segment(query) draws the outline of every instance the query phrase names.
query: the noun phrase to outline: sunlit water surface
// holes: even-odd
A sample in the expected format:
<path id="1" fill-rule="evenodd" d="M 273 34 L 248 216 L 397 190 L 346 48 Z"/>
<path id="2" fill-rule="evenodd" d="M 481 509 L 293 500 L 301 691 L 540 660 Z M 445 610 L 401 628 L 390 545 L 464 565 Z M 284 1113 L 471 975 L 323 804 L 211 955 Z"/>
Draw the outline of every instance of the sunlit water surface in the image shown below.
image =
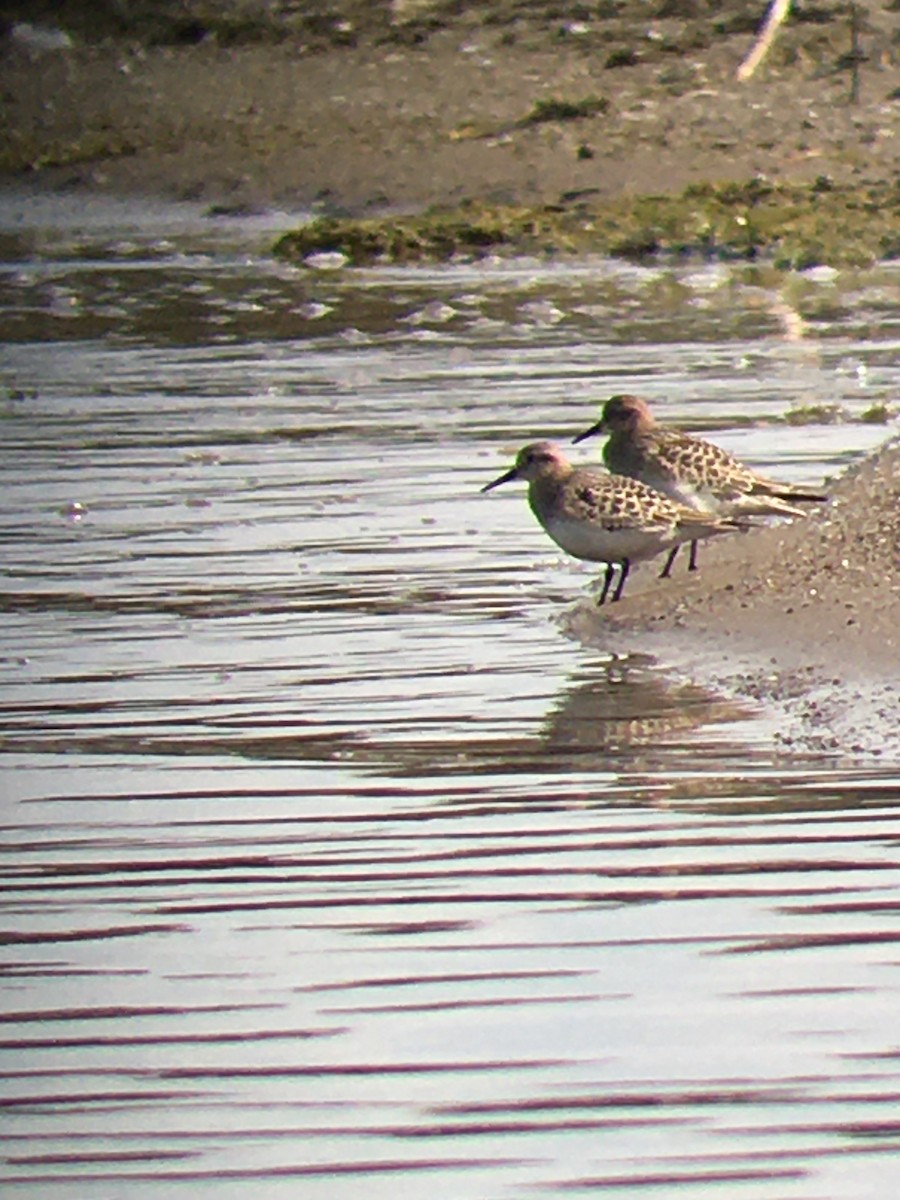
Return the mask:
<path id="1" fill-rule="evenodd" d="M 267 258 L 272 222 L 204 220 L 194 212 L 6 201 L 2 214 L 2 742 L 4 854 L 3 1185 L 8 1194 L 65 1200 L 190 1196 L 492 1198 L 593 1193 L 852 1200 L 896 1191 L 900 1101 L 900 772 L 776 756 L 771 717 L 666 675 L 663 664 L 572 643 L 559 617 L 585 594 L 593 573 L 559 556 L 534 523 L 517 488 L 479 495 L 527 439 L 577 433 L 612 391 L 640 391 L 670 420 L 703 430 L 771 474 L 817 485 L 887 436 L 861 416 L 900 393 L 900 271 L 780 277 L 763 269 L 501 262 L 416 270 L 292 269 Z M 810 404 L 836 406 L 842 423 L 791 426 L 769 422 Z"/>

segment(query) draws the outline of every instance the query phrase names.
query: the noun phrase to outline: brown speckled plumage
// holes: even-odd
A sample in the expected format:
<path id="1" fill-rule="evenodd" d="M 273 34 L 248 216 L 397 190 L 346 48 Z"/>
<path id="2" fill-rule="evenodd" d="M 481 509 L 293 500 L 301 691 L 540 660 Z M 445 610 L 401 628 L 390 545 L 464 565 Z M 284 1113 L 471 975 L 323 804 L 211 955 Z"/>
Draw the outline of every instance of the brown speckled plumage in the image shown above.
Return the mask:
<path id="1" fill-rule="evenodd" d="M 619 599 L 632 562 L 640 561 L 678 547 L 681 543 L 733 531 L 740 524 L 733 520 L 704 513 L 680 504 L 635 479 L 609 474 L 597 468 L 575 468 L 554 443 L 540 442 L 524 447 L 513 468 L 481 490 L 487 491 L 505 482 L 521 478 L 529 483 L 528 501 L 541 526 L 564 551 L 580 559 L 607 563 L 607 572 L 599 603 L 603 603 L 609 591 L 615 566 L 621 566 L 620 578 L 612 599 Z"/>
<path id="2" fill-rule="evenodd" d="M 635 396 L 613 396 L 606 402 L 601 420 L 574 440 L 580 441 L 596 432 L 607 432 L 609 436 L 603 454 L 605 464 L 611 472 L 640 480 L 693 508 L 751 515 L 803 515 L 803 511 L 783 501 L 791 500 L 824 501 L 825 496 L 769 479 L 746 466 L 726 450 L 706 440 L 657 424 L 646 402 Z"/>
<path id="3" fill-rule="evenodd" d="M 609 433 L 603 453 L 604 461 L 610 472 L 637 480 L 696 510 L 734 516 L 804 516 L 804 511 L 796 506 L 797 501 L 825 501 L 826 496 L 766 478 L 745 465 L 726 450 L 703 439 L 657 424 L 646 402 L 635 396 L 619 394 L 606 401 L 601 419 L 574 439 L 577 443 L 596 433 Z M 675 547 L 663 573 L 667 575 L 677 551 Z M 696 545 L 691 546 L 691 567 L 695 566 Z"/>

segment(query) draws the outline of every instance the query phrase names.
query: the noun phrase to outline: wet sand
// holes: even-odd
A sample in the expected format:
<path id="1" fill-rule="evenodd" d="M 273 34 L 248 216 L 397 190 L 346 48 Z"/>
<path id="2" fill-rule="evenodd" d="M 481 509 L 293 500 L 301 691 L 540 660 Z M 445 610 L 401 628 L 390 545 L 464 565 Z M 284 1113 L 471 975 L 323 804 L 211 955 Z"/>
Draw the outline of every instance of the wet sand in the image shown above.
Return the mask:
<path id="1" fill-rule="evenodd" d="M 851 754 L 900 755 L 900 442 L 895 437 L 878 452 L 854 466 L 827 488 L 831 501 L 806 517 L 701 546 L 699 572 L 687 574 L 684 551 L 671 581 L 657 581 L 646 567 L 639 584 L 615 609 L 579 606 L 571 616 L 570 628 L 579 638 L 608 646 L 610 637 L 640 633 L 653 653 L 697 679 L 738 695 L 781 706 L 787 721 L 779 736 L 784 745 Z"/>

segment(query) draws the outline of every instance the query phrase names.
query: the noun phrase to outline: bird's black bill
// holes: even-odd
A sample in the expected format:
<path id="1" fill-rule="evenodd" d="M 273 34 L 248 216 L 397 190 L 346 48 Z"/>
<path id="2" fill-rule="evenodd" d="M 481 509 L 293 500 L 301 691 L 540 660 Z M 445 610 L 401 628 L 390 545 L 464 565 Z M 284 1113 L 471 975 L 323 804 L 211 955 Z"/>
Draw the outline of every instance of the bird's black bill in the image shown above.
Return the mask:
<path id="1" fill-rule="evenodd" d="M 777 498 L 792 501 L 816 503 L 824 503 L 830 499 L 827 495 L 819 493 L 808 493 L 795 490 L 771 493 Z"/>
<path id="2" fill-rule="evenodd" d="M 603 422 L 599 421 L 575 436 L 572 440 L 573 444 L 579 443 L 601 432 L 602 432 Z"/>
<path id="3" fill-rule="evenodd" d="M 518 477 L 517 468 L 514 467 L 498 478 L 480 489 L 481 493 L 487 492 L 503 484 L 514 480 Z"/>

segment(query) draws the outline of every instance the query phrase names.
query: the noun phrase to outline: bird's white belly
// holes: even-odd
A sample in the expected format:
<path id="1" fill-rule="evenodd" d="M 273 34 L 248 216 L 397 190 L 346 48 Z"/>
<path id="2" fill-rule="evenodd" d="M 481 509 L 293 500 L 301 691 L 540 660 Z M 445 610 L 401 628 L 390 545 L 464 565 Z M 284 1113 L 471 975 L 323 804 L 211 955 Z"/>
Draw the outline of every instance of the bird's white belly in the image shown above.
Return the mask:
<path id="1" fill-rule="evenodd" d="M 548 534 L 561 548 L 574 557 L 588 561 L 605 562 L 619 562 L 626 558 L 632 561 L 637 561 L 655 556 L 671 546 L 678 540 L 673 527 L 663 527 L 651 530 L 631 529 L 607 529 L 598 524 L 556 517 L 547 519 L 543 523 Z"/>

